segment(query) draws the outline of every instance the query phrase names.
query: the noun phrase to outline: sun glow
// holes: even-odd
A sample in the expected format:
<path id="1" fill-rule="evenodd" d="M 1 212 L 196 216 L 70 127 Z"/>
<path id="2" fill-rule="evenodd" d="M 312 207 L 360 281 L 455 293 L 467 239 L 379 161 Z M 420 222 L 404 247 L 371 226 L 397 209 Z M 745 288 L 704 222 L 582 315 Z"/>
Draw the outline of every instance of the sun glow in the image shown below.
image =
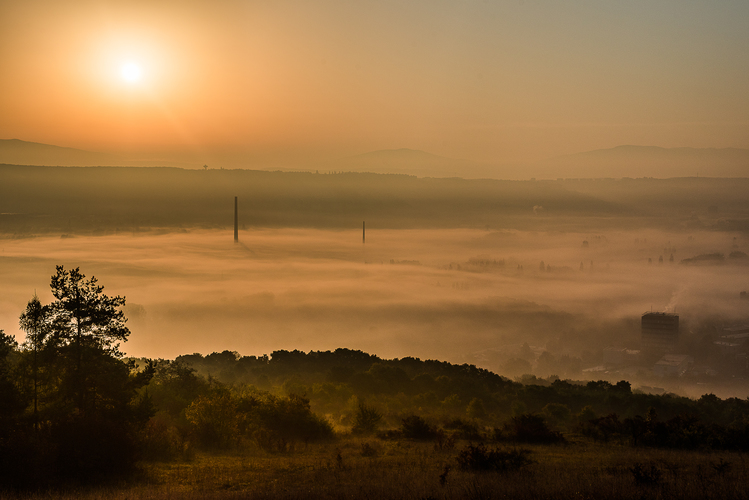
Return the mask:
<path id="1" fill-rule="evenodd" d="M 120 71 L 122 78 L 126 81 L 130 83 L 135 83 L 141 80 L 142 76 L 142 71 L 140 67 L 136 63 L 132 62 L 127 62 L 121 66 Z"/>

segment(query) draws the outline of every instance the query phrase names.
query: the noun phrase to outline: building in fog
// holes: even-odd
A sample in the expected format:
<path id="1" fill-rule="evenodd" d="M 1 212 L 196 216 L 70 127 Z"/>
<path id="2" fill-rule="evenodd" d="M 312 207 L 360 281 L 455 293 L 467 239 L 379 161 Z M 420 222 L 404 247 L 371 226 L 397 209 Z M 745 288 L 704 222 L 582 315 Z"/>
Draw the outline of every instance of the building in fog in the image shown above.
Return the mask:
<path id="1" fill-rule="evenodd" d="M 733 358 L 740 361 L 742 365 L 745 365 L 747 351 L 749 351 L 749 324 L 735 324 L 723 328 L 721 337 L 713 343 L 720 351 L 724 358 Z"/>
<path id="2" fill-rule="evenodd" d="M 637 364 L 640 360 L 640 351 L 610 346 L 604 349 L 603 354 L 603 360 L 606 365 L 628 365 Z"/>
<path id="3" fill-rule="evenodd" d="M 689 367 L 693 364 L 693 357 L 686 355 L 674 355 L 673 354 L 664 356 L 654 365 L 653 370 L 654 374 L 661 376 L 681 376 L 688 371 Z"/>
<path id="4" fill-rule="evenodd" d="M 724 326 L 721 338 L 734 340 L 744 342 L 749 338 L 749 324 L 736 324 L 725 327 Z"/>
<path id="5" fill-rule="evenodd" d="M 673 353 L 676 348 L 679 336 L 679 316 L 675 314 L 656 312 L 648 312 L 643 314 L 641 324 L 642 330 L 641 337 L 642 349 L 645 353 L 652 354 L 662 354 Z"/>

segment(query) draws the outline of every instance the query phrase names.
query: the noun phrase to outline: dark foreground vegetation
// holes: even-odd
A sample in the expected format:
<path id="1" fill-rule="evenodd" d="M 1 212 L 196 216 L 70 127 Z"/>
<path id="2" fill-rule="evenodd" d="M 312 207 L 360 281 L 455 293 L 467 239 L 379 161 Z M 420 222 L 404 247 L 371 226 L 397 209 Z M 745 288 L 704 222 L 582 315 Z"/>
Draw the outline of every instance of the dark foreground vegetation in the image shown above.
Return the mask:
<path id="1" fill-rule="evenodd" d="M 45 306 L 34 296 L 19 319 L 27 339 L 19 346 L 12 337 L 0 333 L 0 498 L 20 495 L 95 498 L 333 498 L 356 497 L 387 498 L 745 498 L 749 470 L 745 454 L 749 449 L 749 400 L 735 398 L 723 400 L 709 394 L 696 400 L 670 395 L 657 396 L 632 391 L 628 381 L 579 383 L 557 379 L 543 385 L 517 383 L 475 366 L 409 358 L 387 360 L 349 348 L 323 352 L 275 351 L 269 356 L 243 356 L 227 351 L 204 356 L 195 353 L 172 360 L 126 359 L 119 348 L 129 335 L 121 309 L 125 298 L 106 296 L 95 278 L 88 279 L 78 270 L 59 267 L 50 284 L 55 301 Z"/>
<path id="2" fill-rule="evenodd" d="M 152 227 L 178 229 L 190 227 L 225 228 L 232 226 L 233 198 L 238 195 L 242 227 L 284 227 L 357 228 L 364 219 L 370 228 L 441 228 L 464 227 L 551 230 L 582 224 L 587 228 L 657 227 L 671 230 L 703 228 L 746 231 L 749 227 L 745 193 L 749 190 L 749 179 L 691 178 L 657 179 L 566 179 L 542 181 L 518 181 L 418 178 L 413 176 L 360 173 L 317 173 L 211 169 L 203 171 L 161 167 L 47 167 L 0 165 L 0 233 L 20 236 L 48 232 L 98 234 L 135 231 Z"/>
<path id="3" fill-rule="evenodd" d="M 402 498 L 429 499 L 510 499 L 567 498 L 624 500 L 633 498 L 684 499 L 732 499 L 747 498 L 746 484 L 748 479 L 744 455 L 726 452 L 707 453 L 609 446 L 584 442 L 550 446 L 528 445 L 521 449 L 529 462 L 518 469 L 464 470 L 457 459 L 467 444 L 459 443 L 456 449 L 436 449 L 430 442 L 384 441 L 345 436 L 332 443 L 311 444 L 305 450 L 282 454 L 270 454 L 256 450 L 220 454 L 198 453 L 189 461 L 143 463 L 139 472 L 128 481 L 23 493 L 23 498 L 147 500 L 159 498 L 179 500 L 287 499 Z M 0 493 L 2 499 L 19 498 L 18 492 Z"/>

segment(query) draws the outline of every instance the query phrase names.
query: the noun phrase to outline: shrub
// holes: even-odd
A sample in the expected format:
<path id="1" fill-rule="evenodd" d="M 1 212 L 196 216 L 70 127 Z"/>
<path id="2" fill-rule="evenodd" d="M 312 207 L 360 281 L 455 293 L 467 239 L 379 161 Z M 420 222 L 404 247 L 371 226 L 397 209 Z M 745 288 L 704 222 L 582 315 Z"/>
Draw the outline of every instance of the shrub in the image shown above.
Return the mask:
<path id="1" fill-rule="evenodd" d="M 552 443 L 564 441 L 564 438 L 560 432 L 550 430 L 545 421 L 543 416 L 529 413 L 525 413 L 512 418 L 510 422 L 505 425 L 505 434 L 510 440 L 529 443 Z"/>
<path id="2" fill-rule="evenodd" d="M 148 421 L 140 433 L 141 458 L 148 460 L 165 461 L 180 458 L 185 459 L 189 459 L 189 449 L 185 438 L 187 433 L 181 430 L 167 412 L 159 412 Z"/>
<path id="3" fill-rule="evenodd" d="M 566 405 L 555 403 L 548 403 L 542 410 L 546 419 L 555 425 L 562 425 L 569 421 L 571 417 L 571 411 Z"/>
<path id="4" fill-rule="evenodd" d="M 288 398 L 279 398 L 269 394 L 263 394 L 260 398 L 249 397 L 240 402 L 239 408 L 246 411 L 244 417 L 248 431 L 253 431 L 253 436 L 258 444 L 267 451 L 286 451 L 291 449 L 296 441 L 308 442 L 328 439 L 333 436 L 333 429 L 328 421 L 312 413 L 308 398 L 291 394 Z"/>
<path id="5" fill-rule="evenodd" d="M 390 430 L 380 431 L 376 434 L 378 439 L 387 440 L 397 440 L 403 438 L 403 433 L 401 429 L 388 429 Z"/>
<path id="6" fill-rule="evenodd" d="M 251 438 L 265 451 L 288 451 L 293 448 L 295 442 L 301 441 L 305 443 L 329 438 L 333 436 L 332 426 L 324 419 L 312 413 L 308 398 L 292 394 L 286 398 L 274 396 L 268 393 L 259 392 L 243 396 L 236 396 L 225 389 L 219 389 L 209 396 L 200 396 L 186 409 L 185 414 L 193 429 L 201 445 L 207 448 L 226 448 L 239 444 L 242 438 Z"/>
<path id="7" fill-rule="evenodd" d="M 477 419 L 481 419 L 486 416 L 486 412 L 483 401 L 478 398 L 473 398 L 470 402 L 467 407 L 466 412 L 469 418 Z"/>
<path id="8" fill-rule="evenodd" d="M 136 441 L 127 427 L 111 421 L 98 418 L 90 418 L 78 417 L 57 425 L 52 430 L 52 444 L 56 452 L 56 469 L 62 478 L 89 481 L 110 476 L 125 475 L 133 470 L 136 462 Z"/>
<path id="9" fill-rule="evenodd" d="M 440 430 L 436 433 L 435 439 L 435 443 L 434 448 L 438 451 L 448 451 L 454 449 L 455 445 L 456 438 L 454 434 L 448 435 L 444 431 Z"/>
<path id="10" fill-rule="evenodd" d="M 380 412 L 373 407 L 368 406 L 360 402 L 355 415 L 352 430 L 353 434 L 371 434 L 375 432 L 383 416 Z"/>
<path id="11" fill-rule="evenodd" d="M 376 457 L 378 454 L 377 449 L 369 443 L 367 442 L 361 444 L 361 455 L 364 457 Z"/>
<path id="12" fill-rule="evenodd" d="M 416 415 L 412 415 L 403 419 L 402 420 L 402 425 L 401 429 L 403 437 L 408 439 L 427 440 L 434 438 L 437 434 L 434 428 L 433 428 L 421 417 Z"/>
<path id="13" fill-rule="evenodd" d="M 653 464 L 646 466 L 640 463 L 637 463 L 629 469 L 633 475 L 636 483 L 644 485 L 656 485 L 661 481 L 662 471 Z"/>
<path id="14" fill-rule="evenodd" d="M 472 444 L 461 450 L 457 457 L 458 466 L 463 470 L 482 471 L 496 471 L 500 472 L 518 470 L 523 468 L 533 463 L 529 456 L 531 452 L 526 449 L 514 449 L 509 451 L 505 451 L 498 449 L 487 449 L 482 443 L 475 446 Z"/>
<path id="15" fill-rule="evenodd" d="M 460 419 L 455 419 L 442 426 L 446 430 L 452 431 L 452 435 L 460 439 L 478 441 L 482 439 L 476 424 L 464 421 Z"/>
<path id="16" fill-rule="evenodd" d="M 593 419 L 582 425 L 582 431 L 584 435 L 591 437 L 596 441 L 608 442 L 611 437 L 616 436 L 621 436 L 625 430 L 623 423 L 619 419 L 617 414 L 613 413 L 606 416 Z"/>
<path id="17" fill-rule="evenodd" d="M 237 411 L 237 403 L 234 397 L 227 391 L 223 390 L 207 396 L 200 396 L 185 409 L 185 415 L 187 419 L 193 426 L 198 441 L 203 448 L 214 449 L 225 449 L 236 443 L 239 415 Z"/>

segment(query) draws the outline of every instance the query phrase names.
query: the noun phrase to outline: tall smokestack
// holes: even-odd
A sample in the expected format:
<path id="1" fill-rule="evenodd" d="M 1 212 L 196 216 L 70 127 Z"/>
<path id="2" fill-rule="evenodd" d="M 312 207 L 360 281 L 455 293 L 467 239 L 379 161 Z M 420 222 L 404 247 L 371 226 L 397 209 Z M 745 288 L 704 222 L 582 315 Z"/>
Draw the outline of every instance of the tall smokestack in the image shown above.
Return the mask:
<path id="1" fill-rule="evenodd" d="M 364 245 L 365 241 L 365 221 L 363 221 L 363 227 L 362 242 Z"/>
<path id="2" fill-rule="evenodd" d="M 234 217 L 234 242 L 238 244 L 238 212 L 237 197 L 235 196 Z"/>

